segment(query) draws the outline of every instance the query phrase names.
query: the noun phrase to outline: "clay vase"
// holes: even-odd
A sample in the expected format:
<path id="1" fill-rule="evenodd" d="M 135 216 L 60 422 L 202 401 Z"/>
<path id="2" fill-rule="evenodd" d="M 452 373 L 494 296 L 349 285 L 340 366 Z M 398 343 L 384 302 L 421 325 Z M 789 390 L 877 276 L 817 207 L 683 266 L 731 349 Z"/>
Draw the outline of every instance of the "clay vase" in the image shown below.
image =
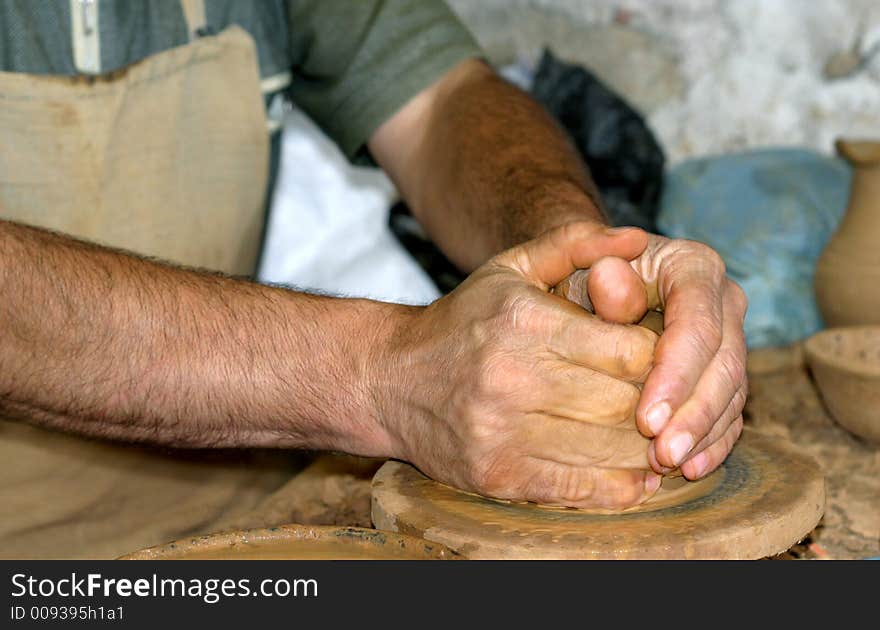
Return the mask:
<path id="1" fill-rule="evenodd" d="M 815 276 L 815 288 L 818 306 L 827 327 L 880 324 L 880 142 L 837 140 L 836 151 L 854 167 L 854 173 L 848 207 L 841 223 L 818 260 Z"/>

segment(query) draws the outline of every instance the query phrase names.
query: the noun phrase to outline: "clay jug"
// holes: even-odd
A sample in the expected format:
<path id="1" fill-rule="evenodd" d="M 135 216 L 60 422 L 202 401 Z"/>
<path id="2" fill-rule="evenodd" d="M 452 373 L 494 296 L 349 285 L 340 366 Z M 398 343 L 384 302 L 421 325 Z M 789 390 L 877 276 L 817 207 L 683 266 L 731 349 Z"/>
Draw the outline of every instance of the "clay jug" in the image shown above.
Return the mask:
<path id="1" fill-rule="evenodd" d="M 880 324 L 880 142 L 837 140 L 836 151 L 854 167 L 854 173 L 848 207 L 841 223 L 819 258 L 815 275 L 815 288 L 818 305 L 826 325 L 830 327 L 871 324 Z"/>

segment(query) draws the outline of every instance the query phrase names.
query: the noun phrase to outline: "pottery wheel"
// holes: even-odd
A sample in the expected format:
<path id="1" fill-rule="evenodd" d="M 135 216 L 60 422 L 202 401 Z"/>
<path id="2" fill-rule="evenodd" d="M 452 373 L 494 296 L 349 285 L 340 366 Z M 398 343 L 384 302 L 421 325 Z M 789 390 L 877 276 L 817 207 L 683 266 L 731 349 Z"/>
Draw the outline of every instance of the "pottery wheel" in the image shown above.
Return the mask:
<path id="1" fill-rule="evenodd" d="M 534 504 L 504 502 L 473 495 L 430 480 L 409 464 L 389 460 L 375 475 L 372 485 L 372 518 L 376 528 L 417 536 L 442 544 L 470 559 L 623 559 L 756 559 L 781 553 L 804 538 L 818 524 L 824 509 L 824 480 L 816 465 L 808 458 L 797 453 L 781 441 L 746 430 L 727 461 L 710 476 L 696 483 L 674 478 L 665 481 L 657 495 L 640 507 L 616 513 L 542 507 Z"/>

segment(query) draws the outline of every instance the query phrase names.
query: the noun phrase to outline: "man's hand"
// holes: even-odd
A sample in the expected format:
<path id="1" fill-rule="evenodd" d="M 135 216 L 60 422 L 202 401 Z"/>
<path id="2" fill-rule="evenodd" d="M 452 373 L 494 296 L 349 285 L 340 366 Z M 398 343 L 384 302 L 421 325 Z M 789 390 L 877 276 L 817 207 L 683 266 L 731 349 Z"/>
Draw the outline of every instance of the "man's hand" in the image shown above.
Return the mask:
<path id="1" fill-rule="evenodd" d="M 379 164 L 389 172 L 417 217 L 446 255 L 463 270 L 472 270 L 496 253 L 565 223 L 580 220 L 602 222 L 596 189 L 572 144 L 548 114 L 527 95 L 496 76 L 488 66 L 476 61 L 464 62 L 414 98 L 375 132 L 368 145 Z M 632 323 L 648 308 L 664 308 L 666 331 L 657 347 L 656 366 L 647 379 L 637 412 L 638 426 L 646 436 L 655 436 L 648 454 L 655 471 L 666 471 L 681 462 L 683 474 L 692 479 L 705 475 L 722 463 L 742 429 L 741 413 L 746 394 L 745 351 L 742 329 L 745 301 L 741 289 L 725 278 L 723 265 L 715 251 L 697 243 L 651 236 L 648 246 L 621 275 L 618 263 L 600 260 L 590 276 L 602 298 L 593 301 L 597 313 L 607 321 Z M 620 282 L 602 282 L 603 276 Z"/>
<path id="2" fill-rule="evenodd" d="M 569 279 L 568 297 L 586 307 L 588 299 L 597 314 L 607 321 L 628 323 L 639 320 L 647 308 L 662 308 L 664 312 L 664 331 L 658 343 L 652 371 L 646 380 L 636 416 L 643 435 L 655 437 L 649 449 L 649 458 L 654 471 L 665 472 L 680 465 L 686 478 L 698 479 L 712 472 L 724 461 L 742 431 L 742 410 L 747 396 L 746 349 L 742 326 L 746 308 L 746 299 L 740 287 L 726 277 L 724 265 L 717 253 L 701 243 L 650 235 L 645 252 L 629 262 L 614 257 L 597 261 L 589 273 L 577 272 Z"/>
<path id="3" fill-rule="evenodd" d="M 639 230 L 611 231 L 595 223 L 580 222 L 560 227 L 535 240 L 502 253 L 478 269 L 456 291 L 425 309 L 412 312 L 398 329 L 399 338 L 378 362 L 386 378 L 383 415 L 398 456 L 411 462 L 437 480 L 493 497 L 579 507 L 625 508 L 645 500 L 657 490 L 661 478 L 649 470 L 648 440 L 636 430 L 635 419 L 640 382 L 650 370 L 657 337 L 645 328 L 607 323 L 547 291 L 578 268 L 588 267 L 601 256 L 613 255 L 629 261 L 643 252 L 647 235 Z"/>

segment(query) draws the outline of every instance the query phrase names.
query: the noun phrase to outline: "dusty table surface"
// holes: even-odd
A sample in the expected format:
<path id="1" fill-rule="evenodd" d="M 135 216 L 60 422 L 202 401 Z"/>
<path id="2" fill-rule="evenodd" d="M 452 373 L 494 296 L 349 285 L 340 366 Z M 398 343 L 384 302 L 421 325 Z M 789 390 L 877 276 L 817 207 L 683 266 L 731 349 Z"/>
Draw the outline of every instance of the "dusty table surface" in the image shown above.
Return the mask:
<path id="1" fill-rule="evenodd" d="M 804 362 L 802 348 L 797 345 L 786 348 L 762 350 L 749 354 L 750 394 L 745 413 L 746 424 L 762 432 L 785 438 L 816 460 L 826 477 L 826 515 L 804 545 L 794 548 L 789 554 L 794 557 L 838 559 L 853 559 L 880 556 L 880 449 L 858 439 L 836 424 L 826 411 Z"/>
<path id="2" fill-rule="evenodd" d="M 783 554 L 783 558 L 806 558 L 853 559 L 880 556 L 880 449 L 867 445 L 840 428 L 827 414 L 804 364 L 800 345 L 787 348 L 758 351 L 750 355 L 749 368 L 751 391 L 745 414 L 747 425 L 765 433 L 787 439 L 816 460 L 826 477 L 827 504 L 824 519 L 804 542 Z M 278 523 L 291 522 L 326 525 L 342 525 L 370 527 L 370 480 L 383 461 L 344 456 L 322 455 L 292 480 L 285 500 L 279 503 L 275 519 Z M 241 527 L 254 527 L 253 523 L 241 522 Z"/>

